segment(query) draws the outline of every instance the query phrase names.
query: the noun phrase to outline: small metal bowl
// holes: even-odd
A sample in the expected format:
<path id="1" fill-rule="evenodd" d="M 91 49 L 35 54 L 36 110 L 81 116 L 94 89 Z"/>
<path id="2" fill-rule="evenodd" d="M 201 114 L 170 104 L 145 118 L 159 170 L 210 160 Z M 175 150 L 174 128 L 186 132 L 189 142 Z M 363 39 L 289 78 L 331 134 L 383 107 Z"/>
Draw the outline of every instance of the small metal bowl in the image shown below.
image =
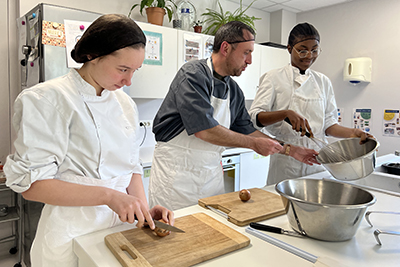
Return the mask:
<path id="1" fill-rule="evenodd" d="M 288 219 L 291 226 L 294 230 L 306 236 L 317 239 L 327 241 L 344 241 L 352 238 L 355 234 L 365 214 L 367 207 L 373 205 L 376 201 L 376 197 L 369 192 L 351 185 L 329 180 L 299 178 L 282 181 L 275 186 L 276 191 L 280 194 L 286 209 Z"/>

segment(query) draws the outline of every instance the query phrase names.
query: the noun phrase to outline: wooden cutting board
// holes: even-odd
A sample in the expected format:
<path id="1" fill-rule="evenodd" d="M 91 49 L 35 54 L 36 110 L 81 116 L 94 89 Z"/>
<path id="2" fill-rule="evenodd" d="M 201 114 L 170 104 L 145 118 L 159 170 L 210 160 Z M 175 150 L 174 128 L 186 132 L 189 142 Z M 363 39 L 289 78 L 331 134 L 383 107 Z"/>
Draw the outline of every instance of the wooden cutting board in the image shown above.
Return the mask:
<path id="1" fill-rule="evenodd" d="M 105 242 L 107 246 L 124 267 L 137 266 L 170 266 L 177 267 L 190 266 L 247 246 L 250 244 L 250 239 L 242 234 L 207 215 L 203 213 L 197 213 L 181 217 L 175 219 L 175 226 L 185 231 L 185 233 L 172 233 L 165 237 L 159 237 L 149 228 L 137 228 L 112 234 L 105 237 Z"/>
<path id="2" fill-rule="evenodd" d="M 251 193 L 251 199 L 246 202 L 241 201 L 239 197 L 239 192 L 233 192 L 201 199 L 197 200 L 199 205 L 206 208 L 209 206 L 220 210 L 227 214 L 229 221 L 239 226 L 243 226 L 248 224 L 251 222 L 257 222 L 281 215 L 286 213 L 283 203 L 280 196 L 276 194 L 257 188 L 248 189 Z"/>

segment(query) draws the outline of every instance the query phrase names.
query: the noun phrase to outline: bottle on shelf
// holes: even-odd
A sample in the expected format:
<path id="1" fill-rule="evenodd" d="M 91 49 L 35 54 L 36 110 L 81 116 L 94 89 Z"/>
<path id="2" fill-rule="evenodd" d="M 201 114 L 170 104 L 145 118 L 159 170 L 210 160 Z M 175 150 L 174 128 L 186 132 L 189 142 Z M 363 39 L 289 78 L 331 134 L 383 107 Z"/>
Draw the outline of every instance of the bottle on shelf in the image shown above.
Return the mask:
<path id="1" fill-rule="evenodd" d="M 196 19 L 196 11 L 195 7 L 190 1 L 186 0 L 183 0 L 177 4 L 177 9 L 179 13 L 181 22 L 181 29 L 187 31 L 193 31 L 193 23 Z"/>
<path id="2" fill-rule="evenodd" d="M 181 29 L 186 31 L 190 31 L 191 27 L 190 14 L 189 8 L 182 8 L 181 11 Z"/>

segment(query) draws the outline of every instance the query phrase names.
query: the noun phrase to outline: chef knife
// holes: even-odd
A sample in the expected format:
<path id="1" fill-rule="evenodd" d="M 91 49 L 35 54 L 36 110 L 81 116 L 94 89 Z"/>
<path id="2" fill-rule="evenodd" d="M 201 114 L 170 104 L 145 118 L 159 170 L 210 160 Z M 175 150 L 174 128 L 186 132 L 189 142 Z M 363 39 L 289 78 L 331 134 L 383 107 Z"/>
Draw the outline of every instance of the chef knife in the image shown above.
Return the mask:
<path id="1" fill-rule="evenodd" d="M 251 222 L 250 225 L 250 227 L 254 228 L 254 229 L 266 231 L 280 234 L 284 234 L 292 236 L 301 237 L 303 237 L 303 235 L 298 233 L 294 231 L 290 231 L 282 229 L 282 228 L 266 225 L 258 223 Z"/>
<path id="2" fill-rule="evenodd" d="M 186 232 L 176 227 L 162 222 L 157 220 L 153 220 L 154 223 L 156 227 L 170 231 L 175 232 L 185 233 Z M 136 216 L 136 213 L 134 219 L 137 220 L 138 220 Z M 147 222 L 146 219 L 145 222 Z"/>

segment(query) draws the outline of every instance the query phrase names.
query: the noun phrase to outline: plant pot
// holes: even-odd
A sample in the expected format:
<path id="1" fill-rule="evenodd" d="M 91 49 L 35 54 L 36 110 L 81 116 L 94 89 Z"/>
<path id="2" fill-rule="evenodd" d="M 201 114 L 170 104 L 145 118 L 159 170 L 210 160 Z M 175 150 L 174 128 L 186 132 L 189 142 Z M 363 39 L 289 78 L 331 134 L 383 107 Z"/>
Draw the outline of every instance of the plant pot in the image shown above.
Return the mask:
<path id="1" fill-rule="evenodd" d="M 166 13 L 164 8 L 154 7 L 150 7 L 146 8 L 147 19 L 149 23 L 162 26 L 163 24 L 163 20 Z"/>
<path id="2" fill-rule="evenodd" d="M 199 33 L 201 33 L 202 29 L 202 26 L 194 26 L 194 32 Z"/>

